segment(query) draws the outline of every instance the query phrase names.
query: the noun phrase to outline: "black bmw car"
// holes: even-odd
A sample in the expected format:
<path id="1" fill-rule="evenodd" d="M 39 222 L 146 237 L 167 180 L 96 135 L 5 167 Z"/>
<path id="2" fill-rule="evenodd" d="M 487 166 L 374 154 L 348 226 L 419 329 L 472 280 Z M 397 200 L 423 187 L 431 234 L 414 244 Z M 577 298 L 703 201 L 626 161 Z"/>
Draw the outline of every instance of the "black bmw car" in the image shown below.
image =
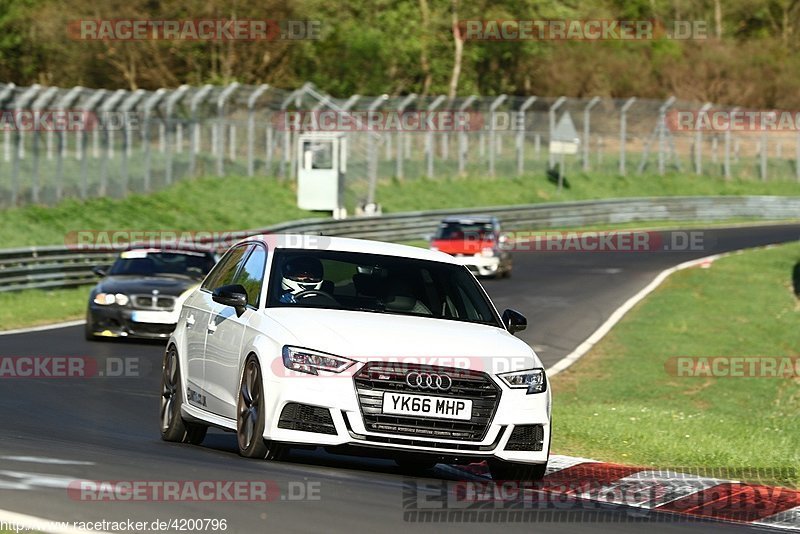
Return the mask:
<path id="1" fill-rule="evenodd" d="M 87 340 L 93 340 L 103 337 L 167 338 L 175 328 L 183 299 L 200 283 L 215 264 L 218 257 L 213 252 L 200 250 L 182 250 L 147 248 L 134 248 L 122 252 L 111 266 L 95 267 L 94 272 L 103 279 L 90 292 L 86 320 L 85 332 Z"/>

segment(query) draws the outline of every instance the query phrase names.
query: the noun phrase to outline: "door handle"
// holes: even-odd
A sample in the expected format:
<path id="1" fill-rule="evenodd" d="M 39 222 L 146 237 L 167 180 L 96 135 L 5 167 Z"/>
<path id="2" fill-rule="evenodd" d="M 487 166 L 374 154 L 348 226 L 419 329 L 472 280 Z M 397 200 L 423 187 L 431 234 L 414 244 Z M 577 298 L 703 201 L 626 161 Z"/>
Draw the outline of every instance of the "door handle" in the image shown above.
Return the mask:
<path id="1" fill-rule="evenodd" d="M 186 322 L 187 328 L 190 328 L 195 325 L 196 320 L 195 319 L 193 314 L 188 316 L 187 315 Z"/>

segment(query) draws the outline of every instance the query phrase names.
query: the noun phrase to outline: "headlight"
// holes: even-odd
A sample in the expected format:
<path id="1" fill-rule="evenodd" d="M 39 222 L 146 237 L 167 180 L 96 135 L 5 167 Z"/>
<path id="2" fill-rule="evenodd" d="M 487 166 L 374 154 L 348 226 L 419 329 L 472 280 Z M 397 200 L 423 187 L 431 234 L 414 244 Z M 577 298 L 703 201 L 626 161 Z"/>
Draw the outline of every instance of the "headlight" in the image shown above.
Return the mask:
<path id="1" fill-rule="evenodd" d="M 94 297 L 93 302 L 99 305 L 113 305 L 126 306 L 129 302 L 129 298 L 127 295 L 119 293 L 118 294 L 104 293 L 99 293 Z"/>
<path id="2" fill-rule="evenodd" d="M 353 365 L 355 361 L 342 357 L 302 348 L 288 346 L 284 346 L 283 351 L 283 360 L 285 367 L 291 370 L 317 375 L 319 370 L 335 373 L 340 373 Z"/>
<path id="3" fill-rule="evenodd" d="M 498 375 L 508 386 L 514 389 L 518 389 L 527 388 L 527 394 L 541 393 L 546 391 L 546 378 L 544 369 L 539 368 L 535 369 L 505 373 Z"/>

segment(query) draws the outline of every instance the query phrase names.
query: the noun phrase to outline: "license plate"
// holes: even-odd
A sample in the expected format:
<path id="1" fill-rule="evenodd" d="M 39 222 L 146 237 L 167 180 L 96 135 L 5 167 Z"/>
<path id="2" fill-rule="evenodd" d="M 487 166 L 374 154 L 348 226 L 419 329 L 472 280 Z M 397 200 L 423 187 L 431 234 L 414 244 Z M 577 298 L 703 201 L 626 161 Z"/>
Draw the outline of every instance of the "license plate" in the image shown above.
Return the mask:
<path id="1" fill-rule="evenodd" d="M 471 420 L 472 400 L 433 396 L 413 395 L 384 392 L 382 403 L 382 410 L 384 414 L 405 415 L 412 415 L 424 417 L 430 417 L 461 420 Z"/>
<path id="2" fill-rule="evenodd" d="M 175 324 L 177 320 L 173 313 L 169 312 L 151 311 L 133 311 L 130 319 L 134 322 L 161 324 Z"/>

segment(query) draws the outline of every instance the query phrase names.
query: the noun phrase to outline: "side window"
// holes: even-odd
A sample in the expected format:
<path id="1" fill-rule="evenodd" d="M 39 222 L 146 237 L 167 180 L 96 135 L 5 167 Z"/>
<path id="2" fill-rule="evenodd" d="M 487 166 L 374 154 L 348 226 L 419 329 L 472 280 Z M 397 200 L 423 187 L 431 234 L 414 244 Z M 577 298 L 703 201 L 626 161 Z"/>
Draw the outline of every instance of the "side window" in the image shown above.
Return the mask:
<path id="1" fill-rule="evenodd" d="M 208 276 L 202 285 L 202 289 L 212 291 L 221 286 L 231 284 L 239 266 L 244 256 L 248 249 L 248 245 L 240 245 L 228 251 Z"/>
<path id="2" fill-rule="evenodd" d="M 248 297 L 248 304 L 257 307 L 259 303 L 260 295 L 263 282 L 266 259 L 266 252 L 263 246 L 258 245 L 254 245 L 251 252 L 244 265 L 232 283 L 237 284 L 241 284 L 246 290 Z"/>

